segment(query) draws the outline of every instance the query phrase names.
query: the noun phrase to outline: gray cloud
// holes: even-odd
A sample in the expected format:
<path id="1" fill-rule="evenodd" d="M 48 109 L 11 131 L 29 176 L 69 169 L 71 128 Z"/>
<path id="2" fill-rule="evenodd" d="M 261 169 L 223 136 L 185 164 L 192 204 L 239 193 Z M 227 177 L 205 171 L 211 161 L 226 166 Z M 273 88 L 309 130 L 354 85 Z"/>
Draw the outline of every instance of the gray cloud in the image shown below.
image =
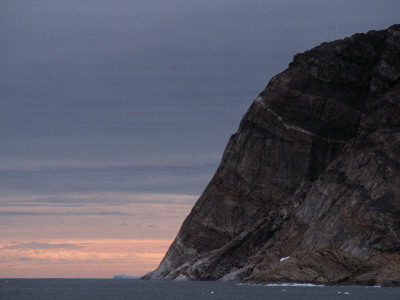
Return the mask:
<path id="1" fill-rule="evenodd" d="M 272 76 L 285 69 L 295 53 L 308 49 L 322 42 L 344 37 L 354 33 L 386 28 L 399 20 L 400 1 L 213 1 L 107 1 L 8 1 L 0 3 L 0 49 L 2 56 L 0 63 L 0 132 L 1 146 L 0 166 L 7 164 L 0 172 L 0 186 L 3 190 L 38 193 L 106 190 L 200 194 L 216 168 L 230 134 L 234 133 L 246 109 Z M 37 168 L 33 170 L 20 169 L 20 165 L 49 161 L 81 161 L 82 167 Z M 112 167 L 91 168 L 87 165 L 105 164 Z"/>
<path id="2" fill-rule="evenodd" d="M 16 217 L 25 216 L 131 216 L 135 216 L 135 214 L 125 212 L 113 211 L 75 211 L 55 212 L 50 210 L 41 212 L 33 211 L 1 211 L 0 209 L 0 216 L 12 216 Z"/>
<path id="3" fill-rule="evenodd" d="M 115 191 L 136 192 L 181 193 L 200 194 L 216 169 L 214 164 L 203 164 L 205 165 L 159 166 L 146 165 L 128 166 L 68 167 L 53 167 L 30 169 L 0 169 L 0 188 L 4 191 L 14 192 L 21 191 L 39 193 L 56 193 L 81 192 L 94 192 Z"/>
<path id="4" fill-rule="evenodd" d="M 22 243 L 14 244 L 6 246 L 3 246 L 2 249 L 7 249 L 26 250 L 30 249 L 33 250 L 56 249 L 79 249 L 84 248 L 81 246 L 76 244 L 70 243 L 47 243 L 31 242 L 29 243 Z"/>

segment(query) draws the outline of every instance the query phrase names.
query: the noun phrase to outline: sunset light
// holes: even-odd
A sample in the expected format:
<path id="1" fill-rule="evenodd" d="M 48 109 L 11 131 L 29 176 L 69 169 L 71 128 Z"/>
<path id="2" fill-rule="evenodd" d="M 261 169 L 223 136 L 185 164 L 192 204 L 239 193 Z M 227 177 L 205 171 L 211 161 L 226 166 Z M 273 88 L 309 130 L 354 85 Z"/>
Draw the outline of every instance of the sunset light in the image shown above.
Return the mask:
<path id="1" fill-rule="evenodd" d="M 14 244 L 4 244 L 0 246 L 0 267 L 1 273 L 0 277 L 14 278 L 23 277 L 40 277 L 45 278 L 52 277 L 57 278 L 61 277 L 110 278 L 117 274 L 127 274 L 140 276 L 156 268 L 173 240 L 60 240 L 56 242 L 50 242 L 46 241 Z"/>
<path id="2" fill-rule="evenodd" d="M 66 278 L 110 278 L 117 274 L 125 274 L 140 276 L 155 269 L 159 264 L 176 235 L 180 226 L 192 207 L 196 197 L 191 195 L 165 194 L 103 193 L 94 193 L 90 194 L 45 195 L 21 197 L 21 201 L 8 197 L 0 198 L 3 204 L 0 208 L 0 234 L 2 238 L 0 246 L 0 278 L 18 278 L 22 277 L 37 278 L 61 277 Z"/>

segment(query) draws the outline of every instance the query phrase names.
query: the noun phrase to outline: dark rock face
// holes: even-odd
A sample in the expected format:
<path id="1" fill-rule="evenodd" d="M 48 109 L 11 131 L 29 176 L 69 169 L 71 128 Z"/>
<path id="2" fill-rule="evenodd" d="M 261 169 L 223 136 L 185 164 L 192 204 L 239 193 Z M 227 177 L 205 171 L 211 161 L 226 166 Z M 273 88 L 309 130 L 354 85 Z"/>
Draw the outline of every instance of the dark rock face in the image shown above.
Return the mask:
<path id="1" fill-rule="evenodd" d="M 231 137 L 222 158 L 220 166 L 182 226 L 177 236 L 157 270 L 144 277 L 152 279 L 230 280 L 259 282 L 280 281 L 377 284 L 399 284 L 400 260 L 400 25 L 394 25 L 386 30 L 374 31 L 327 43 L 295 56 L 288 69 L 271 79 L 265 90 L 257 97 L 241 121 L 238 131 Z M 281 261 L 282 256 L 291 258 Z"/>
<path id="2" fill-rule="evenodd" d="M 395 254 L 381 253 L 377 255 L 373 255 L 368 259 L 363 259 L 337 248 L 321 248 L 323 249 L 312 250 L 296 253 L 294 256 L 284 260 L 274 268 L 270 269 L 259 276 L 257 281 L 267 282 L 271 281 L 276 282 L 316 282 L 326 284 L 336 284 L 340 283 L 364 285 L 377 285 L 386 286 L 399 285 L 400 279 L 400 254 Z"/>

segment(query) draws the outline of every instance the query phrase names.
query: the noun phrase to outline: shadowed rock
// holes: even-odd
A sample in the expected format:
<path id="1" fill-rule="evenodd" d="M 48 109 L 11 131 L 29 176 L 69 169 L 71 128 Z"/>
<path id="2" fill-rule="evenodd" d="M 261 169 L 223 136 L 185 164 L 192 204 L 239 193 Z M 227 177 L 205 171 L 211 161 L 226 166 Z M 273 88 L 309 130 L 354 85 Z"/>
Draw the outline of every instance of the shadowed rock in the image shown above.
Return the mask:
<path id="1" fill-rule="evenodd" d="M 368 284 L 383 283 L 388 285 L 399 283 L 400 219 L 400 25 L 394 25 L 386 30 L 374 31 L 327 43 L 295 56 L 288 69 L 272 78 L 265 89 L 255 100 L 241 121 L 238 131 L 230 138 L 217 171 L 184 222 L 177 236 L 157 270 L 143 277 L 149 279 L 229 280 L 260 282 L 281 281 L 338 283 L 343 282 Z M 393 255 L 394 272 L 377 262 L 386 262 L 389 255 Z M 281 257 L 292 257 L 281 263 Z"/>

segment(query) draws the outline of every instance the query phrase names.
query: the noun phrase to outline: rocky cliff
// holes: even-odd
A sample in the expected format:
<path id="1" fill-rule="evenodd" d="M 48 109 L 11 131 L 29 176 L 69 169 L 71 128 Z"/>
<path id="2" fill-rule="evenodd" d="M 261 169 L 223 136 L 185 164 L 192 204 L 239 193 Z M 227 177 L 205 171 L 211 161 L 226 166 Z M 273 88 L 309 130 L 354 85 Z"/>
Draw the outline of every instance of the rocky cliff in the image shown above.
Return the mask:
<path id="1" fill-rule="evenodd" d="M 400 25 L 394 25 L 386 30 L 370 32 L 323 44 L 311 50 L 296 55 L 286 70 L 271 79 L 264 91 L 256 98 L 242 120 L 237 132 L 230 138 L 217 171 L 183 224 L 177 236 L 157 270 L 144 277 L 150 279 L 230 280 L 258 282 L 285 281 L 325 283 L 400 284 Z"/>

